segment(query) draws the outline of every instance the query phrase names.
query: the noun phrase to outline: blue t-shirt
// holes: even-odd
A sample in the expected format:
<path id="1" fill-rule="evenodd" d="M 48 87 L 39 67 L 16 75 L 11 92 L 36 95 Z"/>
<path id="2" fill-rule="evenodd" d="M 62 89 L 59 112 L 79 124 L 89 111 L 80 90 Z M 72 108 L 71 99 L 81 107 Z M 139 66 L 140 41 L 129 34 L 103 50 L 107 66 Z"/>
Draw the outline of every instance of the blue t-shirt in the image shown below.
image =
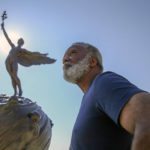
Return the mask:
<path id="1" fill-rule="evenodd" d="M 121 127 L 119 123 L 119 117 L 120 113 L 124 106 L 133 95 L 137 93 L 142 92 L 142 90 L 138 88 L 123 77 L 112 72 L 106 72 L 101 74 L 97 75 L 87 90 L 83 97 L 80 109 L 73 129 L 70 150 L 130 150 L 132 139 L 132 135 L 130 134 Z"/>

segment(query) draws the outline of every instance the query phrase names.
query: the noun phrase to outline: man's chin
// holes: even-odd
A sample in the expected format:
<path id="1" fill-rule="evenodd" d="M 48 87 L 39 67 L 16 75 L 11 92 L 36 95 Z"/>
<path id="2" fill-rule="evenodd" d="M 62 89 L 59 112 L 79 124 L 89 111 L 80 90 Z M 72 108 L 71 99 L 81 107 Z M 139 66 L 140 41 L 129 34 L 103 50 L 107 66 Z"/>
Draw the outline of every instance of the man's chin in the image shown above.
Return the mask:
<path id="1" fill-rule="evenodd" d="M 67 75 L 64 75 L 64 79 L 68 82 L 75 84 L 77 83 L 78 79 L 66 76 Z"/>

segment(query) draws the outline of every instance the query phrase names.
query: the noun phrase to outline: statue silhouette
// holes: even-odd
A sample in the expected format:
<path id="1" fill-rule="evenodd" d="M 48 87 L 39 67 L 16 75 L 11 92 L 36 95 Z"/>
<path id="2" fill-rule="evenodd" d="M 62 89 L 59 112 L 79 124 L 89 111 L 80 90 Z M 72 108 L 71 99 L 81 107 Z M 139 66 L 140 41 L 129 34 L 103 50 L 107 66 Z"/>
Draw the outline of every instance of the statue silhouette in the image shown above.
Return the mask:
<path id="1" fill-rule="evenodd" d="M 21 65 L 28 67 L 32 65 L 49 64 L 53 63 L 57 60 L 51 58 L 47 56 L 49 54 L 42 54 L 38 52 L 31 52 L 23 48 L 22 47 L 24 43 L 24 40 L 22 38 L 18 39 L 18 44 L 16 47 L 12 42 L 9 37 L 4 27 L 4 19 L 8 18 L 5 10 L 2 16 L 2 22 L 1 27 L 6 39 L 11 47 L 11 49 L 7 57 L 5 62 L 6 66 L 6 68 L 10 76 L 12 81 L 12 85 L 14 90 L 14 96 L 18 95 L 17 94 L 17 86 L 19 90 L 19 96 L 22 96 L 22 91 L 21 84 L 20 80 L 17 75 L 18 69 L 18 62 Z"/>

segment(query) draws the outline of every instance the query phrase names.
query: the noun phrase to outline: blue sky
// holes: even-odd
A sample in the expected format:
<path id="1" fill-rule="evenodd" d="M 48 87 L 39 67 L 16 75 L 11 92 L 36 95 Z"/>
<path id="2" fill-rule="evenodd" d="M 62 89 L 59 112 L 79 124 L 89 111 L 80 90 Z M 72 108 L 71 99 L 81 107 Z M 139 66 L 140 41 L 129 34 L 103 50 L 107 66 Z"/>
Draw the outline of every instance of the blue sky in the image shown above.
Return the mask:
<path id="1" fill-rule="evenodd" d="M 8 14 L 8 19 L 5 20 L 5 26 L 8 33 L 11 37 L 13 42 L 16 43 L 18 37 L 23 37 L 25 41 L 24 49 L 25 48 L 31 51 L 38 51 L 44 53 L 48 52 L 50 57 L 58 59 L 56 63 L 51 65 L 32 66 L 28 68 L 19 65 L 18 75 L 21 80 L 23 91 L 23 96 L 37 102 L 37 104 L 41 106 L 44 112 L 52 119 L 54 124 L 50 150 L 64 150 L 68 149 L 70 141 L 72 128 L 78 112 L 83 94 L 79 88 L 75 85 L 70 84 L 63 80 L 62 63 L 62 57 L 68 47 L 74 42 L 81 41 L 88 42 L 96 46 L 102 52 L 104 67 L 104 71 L 110 70 L 123 75 L 139 87 L 150 92 L 150 71 L 149 69 L 150 61 L 150 1 L 148 0 L 97 0 L 12 0 L 0 0 L 0 15 L 6 9 Z M 2 31 L 0 31 L 0 93 L 5 94 L 12 95 L 13 91 L 10 78 L 5 68 L 4 63 L 9 50 L 8 45 L 3 36 Z"/>

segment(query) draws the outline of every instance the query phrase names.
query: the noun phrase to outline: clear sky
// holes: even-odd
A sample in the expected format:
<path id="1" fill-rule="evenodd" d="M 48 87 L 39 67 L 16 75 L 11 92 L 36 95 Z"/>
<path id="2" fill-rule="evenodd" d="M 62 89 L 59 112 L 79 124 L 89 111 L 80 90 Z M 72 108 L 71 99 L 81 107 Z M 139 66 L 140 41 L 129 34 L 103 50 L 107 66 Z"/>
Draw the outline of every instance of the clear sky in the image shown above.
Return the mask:
<path id="1" fill-rule="evenodd" d="M 0 15 L 5 9 L 8 14 L 8 19 L 5 20 L 5 27 L 13 42 L 15 43 L 19 37 L 23 37 L 25 41 L 24 49 L 25 48 L 31 51 L 38 51 L 44 53 L 48 52 L 50 57 L 58 59 L 56 63 L 49 65 L 34 66 L 27 68 L 19 65 L 18 75 L 21 80 L 23 91 L 23 96 L 37 102 L 37 104 L 41 106 L 44 112 L 52 119 L 54 124 L 50 150 L 66 150 L 68 149 L 71 137 L 71 133 L 80 105 L 83 94 L 77 86 L 66 82 L 63 78 L 62 65 L 62 57 L 68 47 L 74 42 L 81 41 L 90 43 L 96 46 L 102 53 L 105 71 L 113 71 L 124 76 L 139 87 L 150 92 L 150 11 L 150 0 L 69 0 L 0 0 Z M 1 31 L 0 32 L 0 93 L 3 94 L 12 95 L 13 91 L 10 78 L 5 68 L 5 60 L 10 48 Z"/>

